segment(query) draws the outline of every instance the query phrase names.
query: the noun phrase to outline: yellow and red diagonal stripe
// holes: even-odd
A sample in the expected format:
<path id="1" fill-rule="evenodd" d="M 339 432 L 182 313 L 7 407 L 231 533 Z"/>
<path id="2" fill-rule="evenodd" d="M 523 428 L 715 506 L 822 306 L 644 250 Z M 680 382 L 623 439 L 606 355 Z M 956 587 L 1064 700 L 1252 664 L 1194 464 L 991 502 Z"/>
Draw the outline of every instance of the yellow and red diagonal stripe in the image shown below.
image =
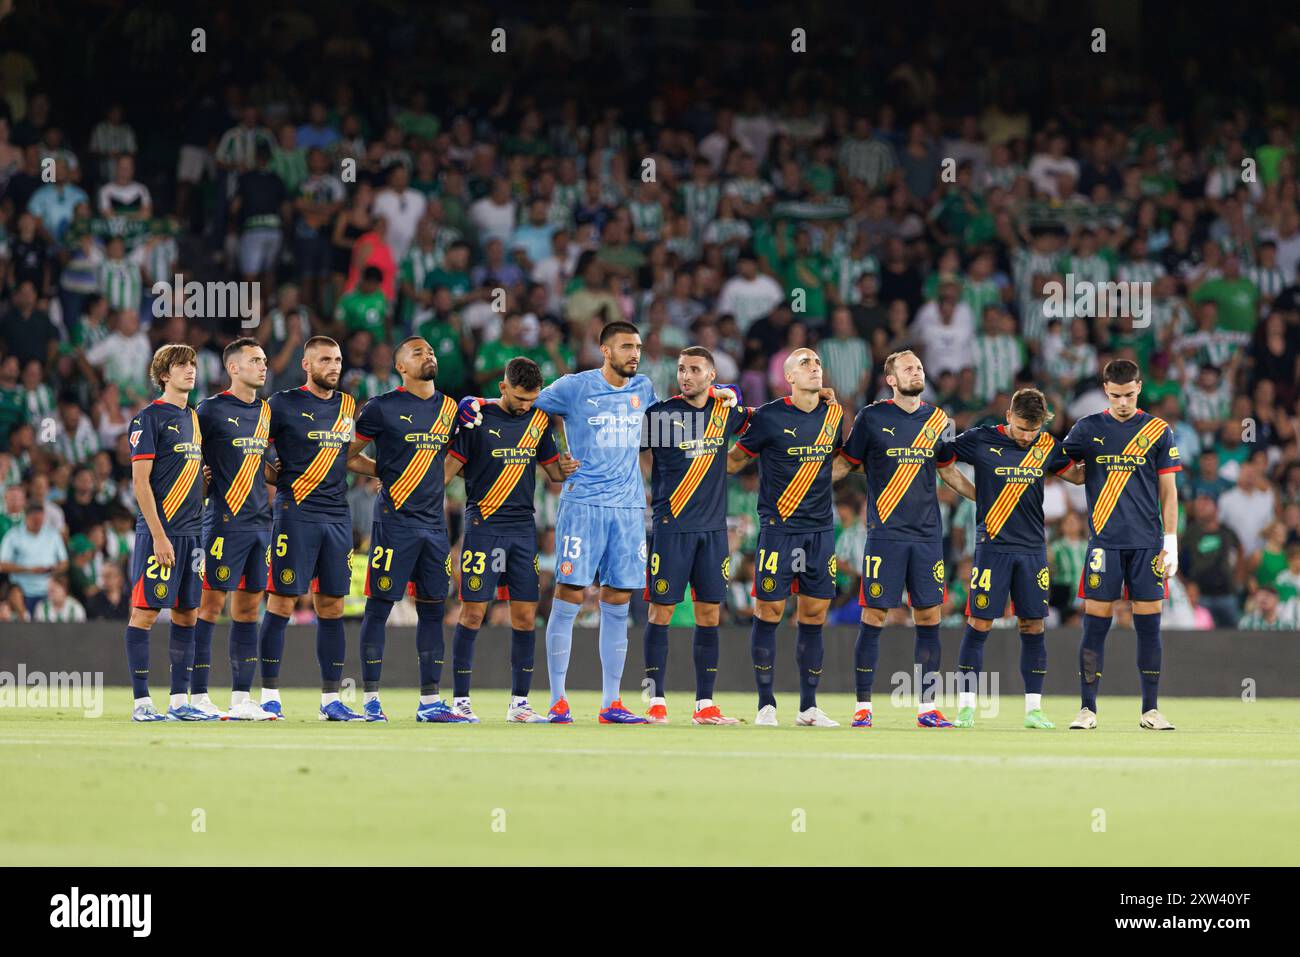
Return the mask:
<path id="1" fill-rule="evenodd" d="M 292 491 L 295 503 L 299 504 L 324 480 L 342 447 L 320 448 L 309 466 L 292 485 Z M 342 429 L 344 421 L 351 418 L 355 405 L 355 400 L 348 394 L 340 393 L 341 399 L 339 413 L 330 431 L 337 432 Z"/>
<path id="2" fill-rule="evenodd" d="M 195 482 L 200 470 L 200 456 L 196 455 L 188 459 L 164 499 L 162 505 L 164 517 L 169 521 L 185 501 Z M 201 445 L 201 435 L 197 413 L 191 408 L 192 428 L 192 444 L 196 446 Z"/>
<path id="3" fill-rule="evenodd" d="M 1110 472 L 1094 505 L 1091 519 L 1094 535 L 1099 535 L 1111 516 L 1122 492 L 1133 474 L 1132 470 Z M 1163 420 L 1153 417 L 1133 437 L 1123 451 L 1123 455 L 1135 455 L 1154 445 L 1168 426 Z M 1145 438 L 1145 444 L 1139 444 Z"/>
<path id="4" fill-rule="evenodd" d="M 826 459 L 818 462 L 806 462 L 801 465 L 785 490 L 778 499 L 777 505 L 778 511 L 783 521 L 788 520 L 802 501 L 815 478 L 825 463 Z M 838 430 L 843 413 L 842 407 L 837 404 L 829 405 L 820 431 L 813 445 L 822 445 L 832 443 Z"/>
<path id="5" fill-rule="evenodd" d="M 922 467 L 922 463 L 904 463 L 899 465 L 877 499 L 876 507 L 879 520 L 882 524 L 886 522 L 894 509 L 905 494 Z M 937 407 L 918 432 L 911 447 L 915 449 L 932 448 L 947 424 L 947 417 L 942 409 Z M 927 431 L 932 437 L 927 438 Z"/>
<path id="6" fill-rule="evenodd" d="M 705 453 L 693 459 L 684 476 L 670 496 L 669 503 L 670 512 L 675 518 L 679 515 L 695 492 L 717 456 L 711 453 Z M 704 438 L 716 438 L 724 435 L 727 415 L 721 399 L 715 399 L 709 415 L 709 421 L 704 433 Z"/>
<path id="7" fill-rule="evenodd" d="M 533 461 L 527 462 L 514 462 L 505 466 L 500 474 L 480 500 L 478 505 L 481 516 L 486 519 L 503 505 L 527 469 L 533 466 Z M 517 446 L 520 450 L 536 447 L 547 425 L 548 415 L 538 408 L 534 413 Z"/>
<path id="8" fill-rule="evenodd" d="M 238 514 L 251 490 L 258 471 L 262 465 L 263 456 L 262 447 L 255 446 L 252 450 L 246 452 L 236 475 L 226 492 L 225 499 L 232 516 Z M 270 415 L 270 408 L 267 400 L 262 400 L 260 413 L 253 438 L 265 440 L 269 437 Z"/>
<path id="9" fill-rule="evenodd" d="M 389 490 L 389 496 L 394 508 L 399 509 L 424 478 L 437 455 L 434 449 L 422 449 L 417 451 L 401 474 Z M 457 403 L 448 396 L 444 396 L 443 405 L 433 425 L 429 431 L 429 436 L 450 435 Z"/>
<path id="10" fill-rule="evenodd" d="M 985 529 L 990 538 L 995 538 L 1014 510 L 1019 500 L 1031 483 L 1009 482 L 1002 489 L 989 510 L 985 518 Z M 1018 464 L 1019 469 L 1032 467 L 1036 461 L 1045 463 L 1052 450 L 1054 438 L 1044 431 Z"/>

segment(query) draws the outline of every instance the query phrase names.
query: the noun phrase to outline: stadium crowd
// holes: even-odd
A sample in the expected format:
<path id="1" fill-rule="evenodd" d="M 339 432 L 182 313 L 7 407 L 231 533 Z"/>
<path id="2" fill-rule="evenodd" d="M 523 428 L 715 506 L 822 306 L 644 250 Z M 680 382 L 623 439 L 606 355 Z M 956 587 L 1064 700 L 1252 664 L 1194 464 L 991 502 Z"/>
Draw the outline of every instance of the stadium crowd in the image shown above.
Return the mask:
<path id="1" fill-rule="evenodd" d="M 354 80 L 310 87 L 269 57 L 261 74 L 203 92 L 187 105 L 178 149 L 141 156 L 142 126 L 152 120 L 137 101 L 111 102 L 86 129 L 60 126 L 69 95 L 18 48 L 0 54 L 8 80 L 0 104 L 0 437 L 2 620 L 72 621 L 128 617 L 126 567 L 135 518 L 126 430 L 134 412 L 151 399 L 147 361 L 158 344 L 188 341 L 200 354 L 194 402 L 224 387 L 219 349 L 242 331 L 236 318 L 155 318 L 154 283 L 185 279 L 260 281 L 258 337 L 269 358 L 268 392 L 302 384 L 301 344 L 314 333 L 334 336 L 344 346 L 344 388 L 360 401 L 397 386 L 392 347 L 409 333 L 426 337 L 439 354 L 438 387 L 454 396 L 492 396 L 511 356 L 536 358 L 547 380 L 599 365 L 598 330 L 610 319 L 634 321 L 645 343 L 641 367 L 662 397 L 675 394 L 677 350 L 696 343 L 714 352 L 720 382 L 738 382 L 749 406 L 784 394 L 783 359 L 805 344 L 817 349 L 850 424 L 856 408 L 883 396 L 882 359 L 908 346 L 925 360 L 928 400 L 945 406 L 959 429 L 1002 421 L 1014 389 L 1032 383 L 1047 392 L 1061 437 L 1075 419 L 1106 407 L 1097 377 L 1108 359 L 1130 357 L 1145 371 L 1142 406 L 1172 424 L 1181 454 L 1180 573 L 1171 583 L 1165 628 L 1300 629 L 1300 154 L 1300 111 L 1226 110 L 1207 128 L 1151 102 L 1140 117 L 1080 124 L 1067 117 L 1036 117 L 1002 96 L 974 110 L 946 111 L 925 55 L 899 65 L 885 96 L 869 103 L 792 89 L 781 99 L 699 80 L 666 85 L 636 110 L 578 96 L 549 98 L 518 88 L 390 86 L 379 101 Z M 1083 488 L 1052 481 L 1046 491 L 1054 624 L 1074 621 L 1087 534 Z M 1066 280 L 1150 282 L 1148 315 L 1052 318 L 1045 293 Z M 747 620 L 757 531 L 754 470 L 734 480 L 727 501 L 734 576 L 726 614 Z M 839 590 L 831 622 L 856 622 L 865 484 L 850 478 L 837 491 Z M 947 622 L 961 619 L 974 544 L 974 504 L 940 488 L 948 561 Z M 356 477 L 350 494 L 357 558 L 348 612 L 358 616 L 375 480 Z M 558 486 L 540 480 L 537 505 L 545 618 L 554 566 Z M 447 492 L 453 542 L 460 536 L 463 483 Z M 691 621 L 689 596 L 676 614 Z"/>

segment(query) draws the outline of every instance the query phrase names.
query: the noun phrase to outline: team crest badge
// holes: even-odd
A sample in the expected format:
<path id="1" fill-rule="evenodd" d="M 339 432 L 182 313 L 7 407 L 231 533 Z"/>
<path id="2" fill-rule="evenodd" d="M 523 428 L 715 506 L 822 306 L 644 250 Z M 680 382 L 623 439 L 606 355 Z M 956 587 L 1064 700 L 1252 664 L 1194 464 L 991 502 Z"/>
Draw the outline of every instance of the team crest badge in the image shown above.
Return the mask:
<path id="1" fill-rule="evenodd" d="M 1136 438 L 1136 443 L 1139 449 L 1143 449 L 1144 450 L 1150 446 L 1150 440 L 1145 435 L 1139 434 Z"/>
<path id="2" fill-rule="evenodd" d="M 469 577 L 467 584 L 470 591 L 478 591 L 482 586 L 482 580 L 478 575 L 473 575 Z"/>
<path id="3" fill-rule="evenodd" d="M 630 405 L 634 409 L 639 409 L 641 404 L 639 396 L 634 395 L 629 398 Z"/>
<path id="4" fill-rule="evenodd" d="M 721 565 L 721 570 L 724 581 L 730 581 L 730 570 L 731 566 L 730 555 L 729 557 L 724 558 Z"/>
<path id="5" fill-rule="evenodd" d="M 535 441 L 540 439 L 541 431 L 537 426 L 529 426 L 527 433 L 529 437 Z"/>
<path id="6" fill-rule="evenodd" d="M 293 583 L 295 579 L 295 574 L 293 569 L 285 568 L 280 574 L 280 582 L 287 585 Z"/>
<path id="7" fill-rule="evenodd" d="M 925 427 L 923 433 L 925 438 L 930 441 L 934 441 L 937 437 L 936 431 L 930 427 Z"/>
<path id="8" fill-rule="evenodd" d="M 1044 457 L 1045 454 L 1042 448 L 1041 448 L 1036 445 L 1031 448 L 1030 454 L 1033 459 L 1040 462 Z"/>
<path id="9" fill-rule="evenodd" d="M 167 595 L 167 585 L 160 583 L 154 585 L 153 592 L 158 599 L 164 599 Z"/>
<path id="10" fill-rule="evenodd" d="M 1040 569 L 1037 575 L 1037 582 L 1040 588 L 1045 591 L 1049 589 L 1050 583 L 1050 579 L 1049 570 L 1045 567 Z"/>
<path id="11" fill-rule="evenodd" d="M 976 608 L 984 609 L 988 607 L 989 599 L 986 594 L 981 593 L 976 596 L 975 601 Z"/>
<path id="12" fill-rule="evenodd" d="M 377 583 L 380 591 L 387 591 L 391 589 L 393 583 L 391 577 L 386 575 L 384 575 L 379 577 Z"/>
<path id="13" fill-rule="evenodd" d="M 879 598 L 883 592 L 883 586 L 878 582 L 873 582 L 869 588 L 869 592 L 872 598 Z"/>
<path id="14" fill-rule="evenodd" d="M 224 565 L 219 565 L 215 571 L 215 576 L 218 581 L 223 582 L 228 581 L 232 572 L 229 567 Z"/>
<path id="15" fill-rule="evenodd" d="M 773 591 L 775 588 L 775 582 L 773 578 L 769 577 L 765 577 L 762 581 L 762 587 L 764 591 L 769 592 Z"/>
<path id="16" fill-rule="evenodd" d="M 656 580 L 654 587 L 655 593 L 659 595 L 664 595 L 667 591 L 669 586 L 667 581 L 661 578 L 661 579 Z"/>
<path id="17" fill-rule="evenodd" d="M 567 576 L 573 573 L 573 566 L 571 561 L 565 560 L 560 566 L 560 573 Z"/>
<path id="18" fill-rule="evenodd" d="M 934 580 L 939 583 L 943 583 L 945 572 L 943 560 L 939 560 L 933 565 L 932 570 Z"/>
<path id="19" fill-rule="evenodd" d="M 828 570 L 831 577 L 834 578 L 837 574 L 837 556 L 831 555 L 828 561 Z"/>
<path id="20" fill-rule="evenodd" d="M 1100 584 L 1100 575 L 1096 573 L 1090 573 L 1087 580 L 1087 583 L 1090 588 L 1097 588 Z"/>
<path id="21" fill-rule="evenodd" d="M 715 415 L 711 417 L 710 422 L 711 426 L 715 428 L 722 428 L 723 424 L 723 420 L 721 416 Z"/>

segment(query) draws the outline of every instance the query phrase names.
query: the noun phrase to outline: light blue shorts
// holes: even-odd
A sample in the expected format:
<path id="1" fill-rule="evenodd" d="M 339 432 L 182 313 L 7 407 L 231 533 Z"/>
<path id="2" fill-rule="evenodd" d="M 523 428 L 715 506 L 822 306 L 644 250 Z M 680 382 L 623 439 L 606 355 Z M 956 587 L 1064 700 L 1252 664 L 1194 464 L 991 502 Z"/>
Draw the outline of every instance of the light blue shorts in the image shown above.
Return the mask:
<path id="1" fill-rule="evenodd" d="M 620 589 L 637 590 L 644 589 L 647 555 L 643 508 L 607 507 L 566 501 L 562 497 L 556 524 L 556 583 L 583 587 L 595 583 Z"/>

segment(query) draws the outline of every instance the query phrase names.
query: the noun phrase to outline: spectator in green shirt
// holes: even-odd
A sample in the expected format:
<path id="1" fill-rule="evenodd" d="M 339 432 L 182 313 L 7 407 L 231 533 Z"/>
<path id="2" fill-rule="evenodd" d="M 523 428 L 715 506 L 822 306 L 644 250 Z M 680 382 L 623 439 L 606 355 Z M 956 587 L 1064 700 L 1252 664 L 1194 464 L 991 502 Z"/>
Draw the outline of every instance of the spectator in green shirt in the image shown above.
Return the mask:
<path id="1" fill-rule="evenodd" d="M 827 300 L 826 289 L 831 273 L 831 264 L 827 258 L 812 248 L 811 234 L 805 228 L 796 233 L 793 252 L 789 252 L 782 233 L 776 236 L 781 278 L 786 291 L 793 300 L 798 290 L 803 290 L 804 304 L 803 316 L 811 319 L 822 320 L 827 316 L 826 304 Z"/>
<path id="2" fill-rule="evenodd" d="M 459 308 L 476 297 L 471 277 L 468 270 L 470 251 L 470 244 L 460 239 L 450 245 L 444 257 L 442 266 L 427 273 L 424 282 L 426 289 L 435 290 L 439 286 L 445 287 L 450 291 L 454 307 Z"/>
<path id="3" fill-rule="evenodd" d="M 431 316 L 418 324 L 414 334 L 424 338 L 433 348 L 438 360 L 437 386 L 440 391 L 458 397 L 463 396 L 466 385 L 466 338 L 460 317 L 451 307 L 451 291 L 442 285 L 433 293 L 433 311 Z M 473 339 L 469 338 L 469 351 L 474 351 Z"/>
<path id="4" fill-rule="evenodd" d="M 1219 328 L 1248 333 L 1253 332 L 1258 318 L 1258 289 L 1251 281 L 1241 276 L 1239 259 L 1233 255 L 1225 259 L 1223 277 L 1208 280 L 1196 288 L 1191 297 L 1194 304 L 1213 300 L 1218 306 Z"/>
<path id="5" fill-rule="evenodd" d="M 550 315 L 541 317 L 539 325 L 539 343 L 529 354 L 537 362 L 542 372 L 544 386 L 548 386 L 564 375 L 576 371 L 576 357 L 572 348 L 565 342 L 563 328 L 556 318 Z"/>
<path id="6" fill-rule="evenodd" d="M 369 331 L 376 342 L 389 342 L 388 314 L 388 303 L 381 287 L 383 273 L 378 267 L 368 266 L 363 270 L 362 279 L 357 288 L 341 297 L 337 305 L 334 319 L 344 326 L 344 336 L 358 330 Z"/>
<path id="7" fill-rule="evenodd" d="M 504 375 L 506 365 L 513 358 L 530 354 L 521 339 L 522 315 L 517 312 L 510 312 L 503 318 L 500 337 L 496 340 L 484 343 L 477 351 L 474 366 L 474 377 L 480 396 L 491 398 L 500 397 L 499 384 Z"/>

